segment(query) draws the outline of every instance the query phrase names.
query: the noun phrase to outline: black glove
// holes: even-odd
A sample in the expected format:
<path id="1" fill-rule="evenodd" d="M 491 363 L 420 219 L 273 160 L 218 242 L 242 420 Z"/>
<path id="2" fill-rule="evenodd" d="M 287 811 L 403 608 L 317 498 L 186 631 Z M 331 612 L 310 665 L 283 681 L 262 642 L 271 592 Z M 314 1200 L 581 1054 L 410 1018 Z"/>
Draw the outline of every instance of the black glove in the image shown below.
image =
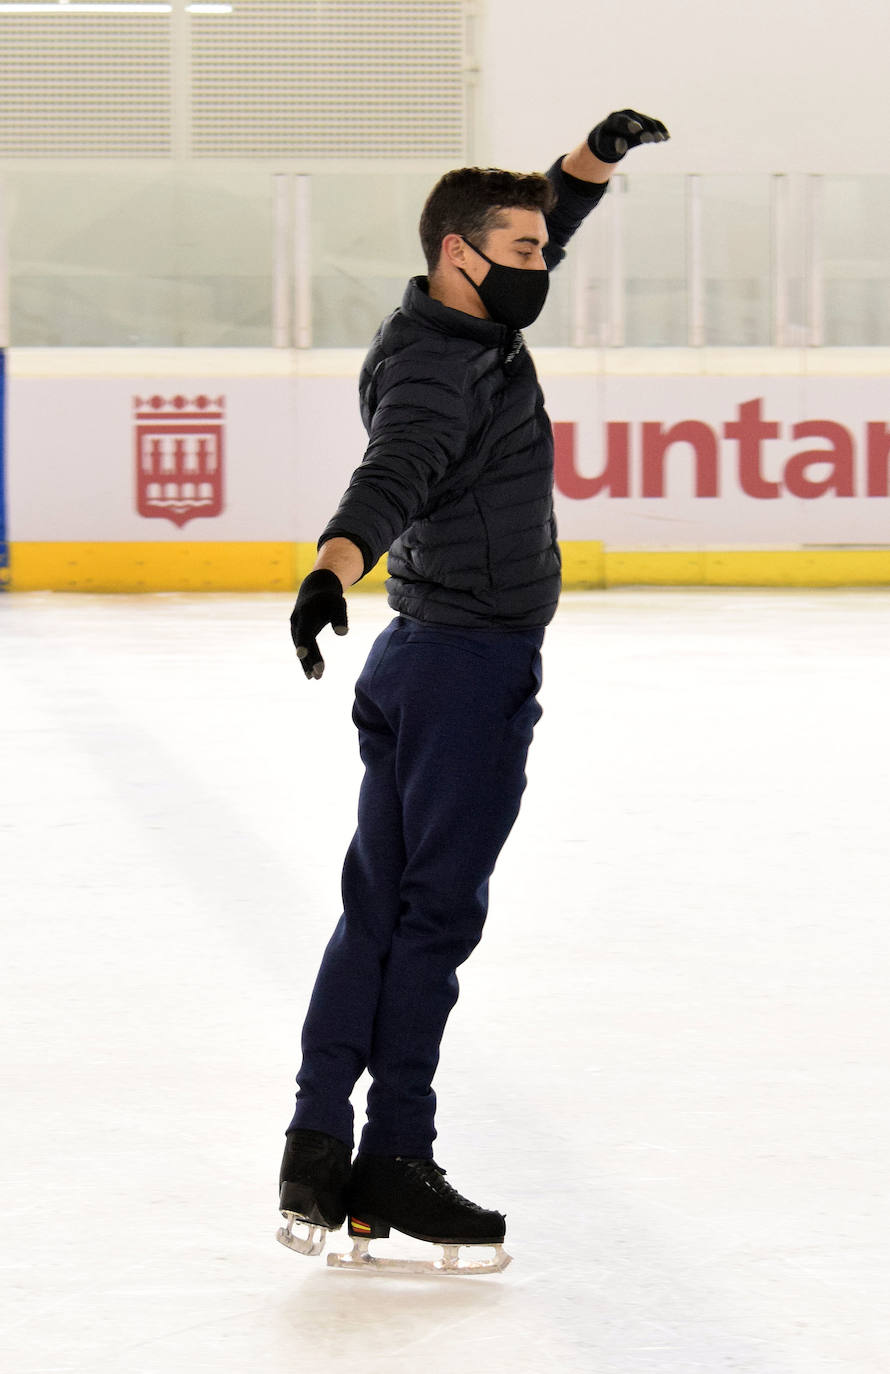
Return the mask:
<path id="1" fill-rule="evenodd" d="M 318 569 L 309 573 L 300 586 L 295 606 L 290 618 L 292 639 L 307 679 L 320 679 L 324 670 L 324 663 L 318 648 L 316 636 L 325 625 L 330 624 L 337 635 L 345 635 L 348 629 L 346 604 L 340 579 L 330 569 Z"/>
<path id="2" fill-rule="evenodd" d="M 596 158 L 605 163 L 616 163 L 623 158 L 628 149 L 642 144 L 664 142 L 670 137 L 665 125 L 660 121 L 629 109 L 612 113 L 591 131 L 587 140 L 588 146 Z"/>

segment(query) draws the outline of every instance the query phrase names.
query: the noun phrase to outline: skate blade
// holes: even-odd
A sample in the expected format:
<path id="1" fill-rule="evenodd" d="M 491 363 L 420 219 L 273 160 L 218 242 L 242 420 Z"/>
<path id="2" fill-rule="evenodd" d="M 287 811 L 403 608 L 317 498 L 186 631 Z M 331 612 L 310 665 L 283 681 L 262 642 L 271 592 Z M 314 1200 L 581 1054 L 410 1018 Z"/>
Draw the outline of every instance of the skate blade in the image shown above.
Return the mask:
<path id="1" fill-rule="evenodd" d="M 312 1224 L 296 1214 L 286 1212 L 282 1214 L 288 1224 L 276 1231 L 276 1239 L 282 1244 L 297 1253 L 309 1256 L 317 1256 L 323 1252 L 328 1230 L 323 1226 Z M 294 1231 L 295 1226 L 305 1229 L 305 1235 Z"/>
<path id="2" fill-rule="evenodd" d="M 441 1244 L 442 1256 L 434 1260 L 417 1260 L 381 1257 L 370 1254 L 368 1239 L 355 1239 L 351 1253 L 328 1252 L 327 1263 L 329 1267 L 360 1273 L 391 1273 L 409 1275 L 427 1274 L 446 1275 L 482 1275 L 503 1272 L 512 1260 L 499 1243 L 491 1246 L 465 1246 Z M 462 1250 L 472 1251 L 478 1249 L 493 1250 L 493 1257 L 484 1259 L 465 1257 L 461 1254 Z"/>

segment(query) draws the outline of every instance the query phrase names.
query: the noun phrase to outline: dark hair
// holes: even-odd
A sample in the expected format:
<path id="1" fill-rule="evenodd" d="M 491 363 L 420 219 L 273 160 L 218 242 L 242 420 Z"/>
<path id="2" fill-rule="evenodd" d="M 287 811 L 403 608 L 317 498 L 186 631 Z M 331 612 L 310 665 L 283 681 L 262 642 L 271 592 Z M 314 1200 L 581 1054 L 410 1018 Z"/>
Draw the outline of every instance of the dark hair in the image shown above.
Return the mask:
<path id="1" fill-rule="evenodd" d="M 491 168 L 468 167 L 449 171 L 434 186 L 425 203 L 419 223 L 420 239 L 430 273 L 434 272 L 440 257 L 442 240 L 448 233 L 457 233 L 482 247 L 490 231 L 502 226 L 501 211 L 515 208 L 539 210 L 546 215 L 556 203 L 556 191 L 546 176 L 540 173 L 522 174 Z"/>

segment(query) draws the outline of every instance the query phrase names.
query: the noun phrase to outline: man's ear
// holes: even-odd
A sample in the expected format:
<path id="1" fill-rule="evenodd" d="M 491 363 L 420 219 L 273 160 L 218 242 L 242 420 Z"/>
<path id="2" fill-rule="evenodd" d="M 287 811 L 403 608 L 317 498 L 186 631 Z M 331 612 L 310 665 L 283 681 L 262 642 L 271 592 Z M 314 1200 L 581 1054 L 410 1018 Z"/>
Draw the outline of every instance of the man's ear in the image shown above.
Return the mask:
<path id="1" fill-rule="evenodd" d="M 466 268 L 467 250 L 466 245 L 460 234 L 450 233 L 443 238 L 440 255 L 440 264 L 447 261 L 453 266 L 460 268 Z"/>

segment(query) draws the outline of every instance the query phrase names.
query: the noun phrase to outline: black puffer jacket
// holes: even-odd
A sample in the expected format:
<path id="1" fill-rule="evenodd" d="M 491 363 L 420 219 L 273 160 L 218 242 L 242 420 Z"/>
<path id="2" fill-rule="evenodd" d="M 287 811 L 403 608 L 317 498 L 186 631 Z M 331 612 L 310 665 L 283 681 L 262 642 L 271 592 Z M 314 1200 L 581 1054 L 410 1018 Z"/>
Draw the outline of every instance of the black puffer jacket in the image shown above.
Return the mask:
<path id="1" fill-rule="evenodd" d="M 387 591 L 390 605 L 400 613 L 421 621 L 467 627 L 527 628 L 547 625 L 554 614 L 560 590 L 560 561 L 552 503 L 553 439 L 533 363 L 519 332 L 450 308 L 428 297 L 426 277 L 408 283 L 401 306 L 381 324 L 362 368 L 359 383 L 362 417 L 370 438 L 365 456 L 319 542 L 344 534 L 362 549 L 366 573 L 389 548 Z M 548 174 L 558 190 L 558 203 L 547 219 L 550 242 L 544 256 L 551 268 L 563 259 L 565 243 L 606 189 L 566 175 L 558 162 Z"/>

